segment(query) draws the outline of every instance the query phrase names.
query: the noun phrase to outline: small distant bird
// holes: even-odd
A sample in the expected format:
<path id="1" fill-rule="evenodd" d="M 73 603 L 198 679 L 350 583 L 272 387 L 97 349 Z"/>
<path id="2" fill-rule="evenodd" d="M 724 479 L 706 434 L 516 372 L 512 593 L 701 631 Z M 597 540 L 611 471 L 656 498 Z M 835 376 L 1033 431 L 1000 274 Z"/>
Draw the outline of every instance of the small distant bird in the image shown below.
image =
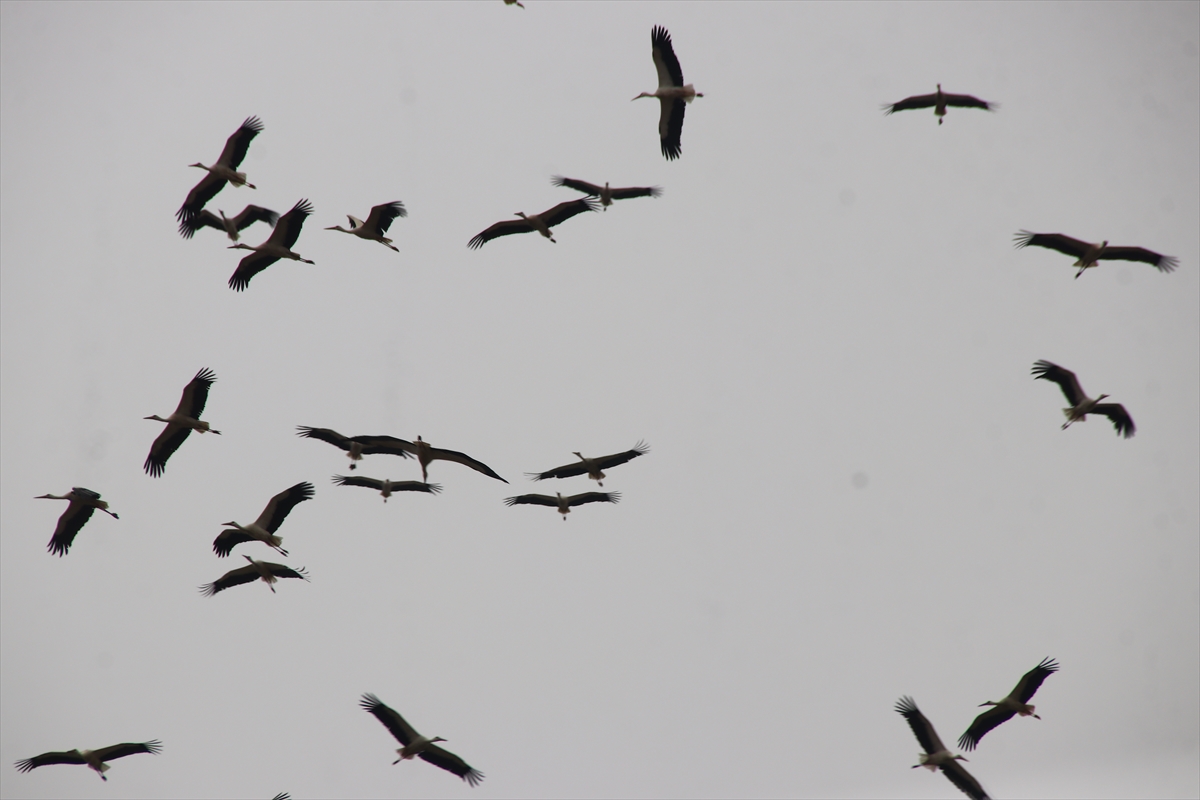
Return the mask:
<path id="1" fill-rule="evenodd" d="M 1085 421 L 1088 414 L 1099 414 L 1107 416 L 1111 420 L 1118 435 L 1128 438 L 1132 437 L 1136 430 L 1133 420 L 1121 404 L 1099 402 L 1110 395 L 1102 394 L 1094 399 L 1087 397 L 1073 372 L 1045 360 L 1038 360 L 1034 365 L 1032 372 L 1036 379 L 1044 379 L 1057 383 L 1071 406 L 1062 410 L 1068 420 L 1061 426 L 1064 431 L 1074 422 Z"/>
<path id="2" fill-rule="evenodd" d="M 237 186 L 244 185 L 252 189 L 257 188 L 246 181 L 246 174 L 236 170 L 246 156 L 250 143 L 257 134 L 263 130 L 263 123 L 255 116 L 251 116 L 228 138 L 219 158 L 211 167 L 198 162 L 188 166 L 204 169 L 208 173 L 189 193 L 183 205 L 176 214 L 176 218 L 181 223 L 200 212 L 209 201 L 224 188 L 227 182 Z"/>
<path id="3" fill-rule="evenodd" d="M 363 455 L 378 454 L 396 455 L 402 458 L 410 458 L 409 452 L 404 446 L 411 446 L 411 442 L 386 435 L 346 437 L 331 429 L 298 426 L 297 435 L 306 438 L 312 438 L 329 443 L 345 451 L 350 459 L 349 469 L 356 470 L 356 462 L 361 460 Z"/>
<path id="4" fill-rule="evenodd" d="M 472 768 L 461 758 L 436 745 L 434 743 L 448 741 L 439 736 L 429 737 L 420 735 L 395 711 L 383 703 L 373 694 L 367 693 L 362 696 L 360 703 L 362 708 L 376 717 L 403 746 L 396 751 L 399 756 L 393 764 L 416 757 L 459 776 L 471 786 L 477 785 L 485 777 L 482 773 Z"/>
<path id="5" fill-rule="evenodd" d="M 646 196 L 658 198 L 662 193 L 662 189 L 658 187 L 644 187 L 610 188 L 608 182 L 602 187 L 584 181 L 557 176 L 552 176 L 552 184 L 573 189 L 598 198 L 605 211 L 612 204 L 613 200 L 626 199 Z"/>
<path id="6" fill-rule="evenodd" d="M 634 448 L 623 452 L 595 458 L 587 458 L 577 451 L 573 452 L 581 461 L 537 473 L 525 473 L 533 480 L 538 481 L 553 478 L 565 478 L 580 475 L 586 473 L 590 479 L 597 481 L 599 486 L 603 486 L 602 480 L 607 476 L 602 471 L 625 463 L 648 452 L 650 448 L 643 441 L 639 441 Z"/>
<path id="7" fill-rule="evenodd" d="M 565 522 L 571 507 L 596 502 L 618 503 L 621 496 L 620 493 L 612 492 L 607 493 L 593 492 L 587 492 L 569 496 L 565 496 L 560 493 L 555 497 L 539 494 L 529 494 L 505 498 L 506 505 L 529 504 L 556 507 Z"/>
<path id="8" fill-rule="evenodd" d="M 1175 257 L 1162 255 L 1141 247 L 1121 246 L 1109 246 L 1107 240 L 1097 244 L 1088 243 L 1059 233 L 1037 233 L 1023 230 L 1015 235 L 1015 247 L 1019 249 L 1029 246 L 1037 246 L 1055 250 L 1078 259 L 1072 266 L 1080 268 L 1074 278 L 1080 277 L 1086 269 L 1098 266 L 1100 260 L 1121 260 L 1151 264 L 1161 272 L 1168 273 L 1176 269 L 1179 260 Z"/>
<path id="9" fill-rule="evenodd" d="M 230 246 L 229 249 L 242 249 L 255 251 L 241 259 L 237 268 L 227 284 L 236 291 L 243 291 L 253 277 L 281 259 L 288 259 L 310 264 L 315 262 L 304 258 L 291 250 L 299 236 L 305 219 L 313 213 L 313 208 L 307 199 L 302 199 L 290 210 L 279 218 L 272 232 L 266 241 L 256 247 L 240 243 Z"/>
<path id="10" fill-rule="evenodd" d="M 584 212 L 598 210 L 597 204 L 591 198 L 583 198 L 578 200 L 561 203 L 537 215 L 527 215 L 523 212 L 515 212 L 520 220 L 507 220 L 495 223 L 471 239 L 467 245 L 472 249 L 477 249 L 490 240 L 503 236 L 520 233 L 537 232 L 555 244 L 550 228 L 558 225 L 570 218 Z"/>
<path id="11" fill-rule="evenodd" d="M 407 217 L 407 212 L 400 201 L 373 206 L 365 222 L 351 215 L 347 215 L 352 228 L 348 229 L 337 226 L 326 227 L 326 230 L 335 230 L 354 235 L 364 239 L 376 241 L 388 247 L 394 251 L 400 251 L 392 244 L 393 240 L 384 235 L 397 217 Z"/>
<path id="12" fill-rule="evenodd" d="M 240 237 L 240 231 L 257 222 L 265 222 L 272 226 L 278 221 L 279 214 L 269 209 L 255 205 L 248 205 L 235 217 L 228 217 L 219 209 L 219 217 L 204 209 L 182 220 L 179 226 L 179 233 L 188 240 L 201 228 L 208 227 L 225 232 L 230 240 L 237 242 Z"/>
<path id="13" fill-rule="evenodd" d="M 200 370 L 185 388 L 175 412 L 165 419 L 153 414 L 143 418 L 167 423 L 167 425 L 154 441 L 144 465 L 145 471 L 153 477 L 160 477 L 165 469 L 167 461 L 188 437 L 191 432 L 221 434 L 218 430 L 212 429 L 207 421 L 202 422 L 199 418 L 204 409 L 210 387 L 216 381 L 215 374 L 206 368 Z"/>
<path id="14" fill-rule="evenodd" d="M 249 563 L 248 565 L 228 572 L 216 581 L 200 587 L 201 594 L 210 597 L 228 588 L 261 579 L 275 593 L 274 584 L 281 578 L 297 578 L 309 581 L 305 568 L 293 569 L 284 565 L 256 560 L 248 556 L 242 555 Z"/>
<path id="15" fill-rule="evenodd" d="M 38 767 L 57 764 L 85 764 L 96 772 L 103 780 L 108 781 L 104 774 L 111 766 L 104 762 L 140 753 L 158 754 L 161 750 L 161 741 L 155 740 L 143 743 L 124 743 L 94 750 L 75 750 L 60 752 L 49 752 L 16 762 L 16 768 L 21 772 L 27 772 Z"/>
<path id="16" fill-rule="evenodd" d="M 422 470 L 422 481 L 427 483 L 427 465 L 435 460 L 444 460 L 459 463 L 469 467 L 489 477 L 509 483 L 485 464 L 462 452 L 433 447 L 423 440 L 419 434 L 415 442 L 403 442 L 402 446 L 417 458 Z"/>
<path id="17" fill-rule="evenodd" d="M 643 92 L 634 98 L 654 97 L 660 100 L 660 112 L 659 131 L 662 155 L 670 161 L 681 156 L 681 134 L 686 105 L 704 94 L 695 92 L 693 84 L 685 84 L 677 57 L 674 52 L 670 35 L 665 28 L 656 25 L 652 30 L 652 57 L 658 74 L 658 88 L 653 92 Z"/>
<path id="18" fill-rule="evenodd" d="M 119 519 L 118 515 L 108 509 L 108 503 L 100 499 L 100 493 L 81 487 L 73 487 L 70 492 L 61 496 L 50 494 L 39 496 L 34 499 L 51 499 L 70 500 L 69 505 L 60 516 L 54 533 L 48 545 L 48 551 L 61 557 L 67 553 L 75 538 L 84 525 L 91 517 L 96 509 L 100 509 L 115 519 Z"/>
<path id="19" fill-rule="evenodd" d="M 919 756 L 920 764 L 912 765 L 914 769 L 923 766 L 931 771 L 935 771 L 940 768 L 948 779 L 972 800 L 989 800 L 988 795 L 977 780 L 966 771 L 958 761 L 968 761 L 961 755 L 954 755 L 943 745 L 932 725 L 916 706 L 912 698 L 905 696 L 897 703 L 895 710 L 905 717 L 919 742 L 925 752 Z"/>
<path id="20" fill-rule="evenodd" d="M 940 82 L 937 86 L 937 92 L 932 94 L 912 96 L 893 104 L 885 104 L 882 109 L 889 115 L 898 111 L 934 107 L 939 126 L 943 123 L 947 107 L 977 108 L 992 111 L 999 106 L 995 103 L 989 103 L 969 95 L 948 94 L 942 92 Z"/>
<path id="21" fill-rule="evenodd" d="M 255 522 L 243 526 L 234 521 L 223 523 L 227 528 L 219 533 L 213 543 L 213 550 L 220 557 L 227 557 L 237 544 L 250 541 L 260 541 L 270 546 L 286 558 L 289 554 L 281 546 L 281 537 L 274 535 L 294 507 L 301 502 L 311 499 L 314 494 L 314 486 L 309 482 L 301 482 L 273 496 Z"/>
<path id="22" fill-rule="evenodd" d="M 985 702 L 979 707 L 994 706 L 977 716 L 966 732 L 959 738 L 958 743 L 963 750 L 969 751 L 974 750 L 985 734 L 1016 715 L 1025 716 L 1032 716 L 1037 719 L 1042 719 L 1035 713 L 1035 706 L 1028 703 L 1045 679 L 1059 669 L 1059 665 L 1051 658 L 1045 658 L 1036 667 L 1025 674 L 1011 693 L 999 702 Z"/>
<path id="23" fill-rule="evenodd" d="M 440 492 L 443 487 L 439 484 L 433 484 L 416 481 L 401 481 L 381 480 L 359 476 L 345 476 L 335 475 L 332 481 L 338 486 L 355 486 L 375 489 L 380 492 L 385 503 L 393 492 L 402 491 L 414 491 L 435 494 Z"/>

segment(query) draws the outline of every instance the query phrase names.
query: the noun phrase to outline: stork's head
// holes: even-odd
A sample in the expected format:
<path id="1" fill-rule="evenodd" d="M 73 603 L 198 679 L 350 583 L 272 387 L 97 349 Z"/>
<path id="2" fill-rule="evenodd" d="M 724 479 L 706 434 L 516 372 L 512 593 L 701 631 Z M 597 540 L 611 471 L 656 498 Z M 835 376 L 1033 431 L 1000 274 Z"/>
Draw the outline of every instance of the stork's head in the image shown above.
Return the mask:
<path id="1" fill-rule="evenodd" d="M 643 92 L 631 100 L 639 99 L 645 97 L 656 97 L 655 93 Z"/>
<path id="2" fill-rule="evenodd" d="M 1096 398 L 1096 402 L 1098 403 L 1102 400 L 1110 396 L 1106 394 L 1101 394 Z"/>
<path id="3" fill-rule="evenodd" d="M 238 243 L 227 248 L 228 249 L 242 249 L 253 250 L 254 248 L 250 246 L 243 243 Z"/>
<path id="4" fill-rule="evenodd" d="M 210 168 L 199 162 L 195 162 L 197 163 L 190 164 L 189 167 L 199 168 L 207 170 Z"/>
<path id="5" fill-rule="evenodd" d="M 442 742 L 449 741 L 439 736 L 435 736 L 429 740 L 431 743 Z"/>

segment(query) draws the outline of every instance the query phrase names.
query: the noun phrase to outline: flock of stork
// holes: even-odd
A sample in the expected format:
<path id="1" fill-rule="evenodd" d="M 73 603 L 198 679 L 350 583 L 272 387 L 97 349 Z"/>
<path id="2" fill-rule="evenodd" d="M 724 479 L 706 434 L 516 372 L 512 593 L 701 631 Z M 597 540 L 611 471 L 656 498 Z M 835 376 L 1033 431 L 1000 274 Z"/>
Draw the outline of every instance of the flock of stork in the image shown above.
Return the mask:
<path id="1" fill-rule="evenodd" d="M 212 165 L 192 164 L 208 173 L 190 192 L 177 214 L 180 235 L 189 239 L 206 226 L 226 233 L 234 249 L 249 250 L 229 280 L 229 287 L 242 292 L 254 276 L 283 258 L 313 264 L 292 250 L 313 207 L 303 198 L 283 215 L 251 203 L 235 216 L 215 215 L 205 207 L 226 185 L 254 187 L 238 169 L 253 139 L 264 129 L 259 118 L 251 116 L 229 137 L 219 158 Z M 428 466 L 435 460 L 455 462 L 507 484 L 492 468 L 463 452 L 433 447 L 419 436 L 412 442 L 385 435 L 347 437 L 331 429 L 300 426 L 297 435 L 326 442 L 346 452 L 352 472 L 363 456 L 383 454 L 418 459 L 422 480 L 391 481 L 358 476 L 332 476 L 335 485 L 365 487 L 379 491 L 385 502 L 395 492 L 439 493 L 442 485 L 428 482 Z M 473 250 L 497 237 L 534 231 L 555 243 L 550 229 L 583 212 L 607 208 L 614 200 L 661 195 L 660 187 L 612 188 L 554 175 L 553 184 L 583 192 L 583 198 L 561 203 L 546 211 L 493 224 L 468 241 Z M 657 26 L 652 29 L 652 57 L 658 73 L 658 89 L 632 98 L 654 97 L 660 101 L 659 135 L 662 154 L 669 160 L 680 158 L 682 127 L 686 105 L 702 95 L 685 82 L 667 30 Z M 201 418 L 215 374 L 202 368 L 186 386 L 176 410 L 167 417 L 144 417 L 167 424 L 152 444 L 143 469 L 154 478 L 163 475 L 167 462 L 192 432 L 221 434 Z M 256 520 L 247 525 L 227 521 L 211 546 L 218 557 L 228 557 L 236 545 L 259 541 L 287 557 L 278 529 L 295 506 L 314 497 L 314 486 L 306 480 L 273 496 Z M 395 711 L 369 693 L 362 696 L 361 707 L 377 718 L 402 745 L 395 763 L 416 757 L 455 774 L 474 787 L 484 775 L 436 744 L 445 739 L 420 735 Z M 1014 245 L 1047 247 L 1075 258 L 1076 278 L 1105 259 L 1149 263 L 1164 273 L 1174 270 L 1178 260 L 1140 247 L 1093 244 L 1061 234 L 1020 231 Z M 924 750 L 916 767 L 939 770 L 971 799 L 985 800 L 989 795 L 959 762 L 967 760 L 944 746 L 931 724 L 909 696 L 896 704 Z M 1109 417 L 1119 435 L 1129 438 L 1136 432 L 1133 420 L 1122 404 L 1101 402 L 1107 395 L 1088 397 L 1071 371 L 1041 359 L 1034 364 L 1033 376 L 1059 384 L 1068 401 L 1063 429 L 1093 413 Z M 985 734 L 1015 715 L 1037 717 L 1028 701 L 1059 665 L 1048 657 L 1023 676 L 1010 694 L 979 715 L 957 742 L 963 750 L 973 751 Z M 68 499 L 47 549 L 55 555 L 66 555 L 78 533 L 97 509 L 117 518 L 97 492 L 77 486 L 65 495 L 46 494 L 37 499 Z M 158 754 L 162 742 L 124 743 L 98 749 L 51 752 L 17 762 L 20 772 L 51 764 L 86 764 L 107 781 L 108 761 L 139 753 Z M 231 587 L 261 580 L 274 592 L 279 578 L 308 579 L 305 570 L 243 556 L 249 563 L 200 588 L 203 595 L 212 596 Z M 594 459 L 575 452 L 578 461 L 528 476 L 535 481 L 586 475 L 602 488 L 605 471 L 649 452 L 643 441 L 631 449 Z M 349 215 L 350 228 L 326 227 L 399 250 L 386 235 L 393 221 L 408 214 L 398 200 L 374 206 L 364 221 Z M 936 93 L 913 96 L 883 107 L 886 113 L 932 107 L 941 126 L 948 107 L 994 109 L 996 105 L 968 95 L 943 93 L 939 83 Z M 597 502 L 617 503 L 618 492 L 583 492 L 570 495 L 522 494 L 505 499 L 507 505 L 531 504 L 557 508 L 565 520 L 572 507 Z M 274 226 L 270 236 L 257 247 L 239 242 L 240 232 L 258 221 Z M 273 800 L 289 800 L 285 793 Z"/>

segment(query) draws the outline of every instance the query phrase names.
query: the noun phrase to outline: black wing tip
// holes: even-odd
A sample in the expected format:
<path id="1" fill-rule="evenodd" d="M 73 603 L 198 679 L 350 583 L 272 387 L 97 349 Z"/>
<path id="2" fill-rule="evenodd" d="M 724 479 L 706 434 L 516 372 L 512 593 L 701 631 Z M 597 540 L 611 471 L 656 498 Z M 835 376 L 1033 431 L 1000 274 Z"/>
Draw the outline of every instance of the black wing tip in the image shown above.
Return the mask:
<path id="1" fill-rule="evenodd" d="M 973 736 L 969 730 L 958 739 L 958 745 L 961 750 L 969 752 L 975 750 L 978 744 L 978 739 Z"/>
<path id="2" fill-rule="evenodd" d="M 1168 256 L 1162 256 L 1154 266 L 1161 272 L 1166 273 L 1172 272 L 1178 267 L 1179 261 L 1178 257 Z"/>
<path id="3" fill-rule="evenodd" d="M 209 597 L 216 596 L 214 595 L 222 590 L 216 586 L 216 582 L 206 584 L 199 587 L 199 590 L 204 597 Z"/>
<path id="4" fill-rule="evenodd" d="M 210 385 L 216 381 L 215 372 L 206 367 L 198 371 L 198 373 L 194 376 L 193 380 L 204 382 L 210 384 Z"/>
<path id="5" fill-rule="evenodd" d="M 543 473 L 536 473 L 527 472 L 523 474 L 525 474 L 530 480 L 539 481 L 553 476 L 548 476 Z"/>
<path id="6" fill-rule="evenodd" d="M 902 715 L 907 717 L 915 713 L 919 713 L 919 710 L 911 696 L 902 696 L 895 706 L 895 710 Z"/>
<path id="7" fill-rule="evenodd" d="M 142 743 L 145 748 L 145 752 L 156 755 L 162 752 L 162 741 L 157 739 Z"/>
<path id="8" fill-rule="evenodd" d="M 1053 673 L 1059 670 L 1060 666 L 1054 657 L 1046 657 L 1039 663 L 1035 669 L 1041 670 L 1047 673 Z"/>
<path id="9" fill-rule="evenodd" d="M 264 128 L 262 121 L 257 115 L 252 115 L 245 120 L 240 127 L 247 130 L 257 133 L 261 132 Z"/>
<path id="10" fill-rule="evenodd" d="M 619 492 L 610 492 L 605 494 L 607 495 L 604 501 L 611 503 L 618 503 L 623 495 Z"/>
<path id="11" fill-rule="evenodd" d="M 521 496 L 514 496 L 503 499 L 506 506 L 513 506 L 519 502 Z"/>
<path id="12" fill-rule="evenodd" d="M 655 25 L 652 29 L 652 43 L 657 46 L 663 44 L 670 46 L 671 44 L 671 38 L 669 33 L 666 28 L 660 25 Z"/>
<path id="13" fill-rule="evenodd" d="M 313 206 L 309 200 L 305 198 L 298 201 L 289 213 L 294 212 L 305 216 L 310 215 L 314 212 Z"/>
<path id="14" fill-rule="evenodd" d="M 477 786 L 484 778 L 484 774 L 474 769 L 470 769 L 462 775 L 463 780 L 471 786 Z"/>
<path id="15" fill-rule="evenodd" d="M 1020 249 L 1028 246 L 1032 243 L 1032 239 L 1039 234 L 1022 229 L 1018 233 L 1014 234 L 1014 247 Z"/>
<path id="16" fill-rule="evenodd" d="M 315 493 L 315 487 L 310 481 L 302 481 L 291 488 L 300 494 L 302 500 L 307 500 L 312 498 Z"/>
<path id="17" fill-rule="evenodd" d="M 432 483 L 425 483 L 421 485 L 423 485 L 425 488 L 421 490 L 433 494 L 437 494 L 441 492 L 443 488 L 442 484 Z"/>
<path id="18" fill-rule="evenodd" d="M 1039 360 L 1034 363 L 1031 373 L 1038 379 L 1050 379 L 1049 374 L 1051 371 L 1061 369 L 1058 365 L 1040 358 Z"/>
<path id="19" fill-rule="evenodd" d="M 378 697 L 372 693 L 364 693 L 360 699 L 360 706 L 367 711 L 373 713 L 378 709 L 385 707 L 385 704 L 380 701 Z"/>
<path id="20" fill-rule="evenodd" d="M 468 249 L 479 249 L 489 240 L 485 238 L 480 234 L 472 238 L 468 243 Z"/>

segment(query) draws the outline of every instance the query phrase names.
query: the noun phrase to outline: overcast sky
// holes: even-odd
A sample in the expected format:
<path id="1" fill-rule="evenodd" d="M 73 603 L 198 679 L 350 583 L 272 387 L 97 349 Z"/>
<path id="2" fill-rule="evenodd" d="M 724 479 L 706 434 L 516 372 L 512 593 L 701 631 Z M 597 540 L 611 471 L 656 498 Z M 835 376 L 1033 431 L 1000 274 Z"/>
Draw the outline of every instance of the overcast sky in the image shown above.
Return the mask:
<path id="1" fill-rule="evenodd" d="M 3 3 L 0 7 L 0 402 L 0 710 L 0 795 L 13 798 L 528 797 L 962 797 L 944 777 L 911 768 L 920 748 L 893 704 L 911 694 L 948 744 L 1046 655 L 1062 663 L 1035 697 L 1041 720 L 1015 719 L 989 734 L 966 766 L 995 798 L 1196 797 L 1200 779 L 1200 4 L 1002 4 L 500 3 L 433 4 Z M 212 229 L 181 240 L 172 216 L 232 132 L 251 114 L 265 123 L 242 166 L 258 189 L 226 187 L 208 206 L 234 214 L 250 201 L 284 212 L 303 197 L 316 207 L 294 249 L 316 264 L 277 263 L 237 294 L 225 286 L 241 255 Z M 486 461 L 510 486 L 446 461 L 430 466 L 442 495 L 380 495 L 330 483 L 349 463 L 335 447 L 294 436 L 297 424 L 428 441 Z M 466 241 L 494 222 L 579 196 L 549 183 L 552 175 L 665 190 L 564 222 L 553 245 L 536 235 L 509 236 L 469 251 Z M 595 489 L 585 477 L 531 484 L 522 474 L 630 448 L 642 438 L 652 450 L 604 480 L 622 502 L 577 508 L 564 523 L 553 509 L 502 504 L 508 495 Z M 679 161 L 660 156 L 657 101 L 629 99 L 656 86 L 649 31 L 668 27 L 686 78 L 705 94 L 688 108 Z M 1069 256 L 1011 244 L 1020 228 L 1146 247 L 1180 258 L 1176 273 L 1111 261 L 1075 280 Z M 357 702 L 370 691 L 487 776 L 477 789 L 420 760 L 393 766 L 395 741 Z M 217 374 L 204 415 L 223 436 L 191 436 L 154 480 L 141 464 L 183 387 L 204 366 Z M 210 548 L 223 520 L 252 521 L 274 493 L 305 479 L 317 490 L 280 528 L 289 559 L 253 542 L 219 560 Z M 1063 394 L 1029 373 L 1038 358 L 1075 370 L 1085 390 L 1126 405 L 1139 430 L 1124 441 L 1103 417 L 1061 431 Z M 10 764 L 38 753 L 159 738 L 164 752 L 115 761 L 106 784 L 84 767 L 51 766 L 20 775 Z M 63 559 L 45 552 L 64 502 L 32 499 L 75 486 L 101 491 L 121 520 L 94 515 Z M 196 589 L 243 563 L 239 553 L 307 568 L 312 580 L 241 586 L 207 599 Z M 393 199 L 410 211 L 390 229 L 400 252 L 324 229 Z M 1001 106 L 885 116 L 880 107 L 938 84 Z M 419 479 L 416 461 L 375 454 L 358 471 L 376 478 Z"/>

